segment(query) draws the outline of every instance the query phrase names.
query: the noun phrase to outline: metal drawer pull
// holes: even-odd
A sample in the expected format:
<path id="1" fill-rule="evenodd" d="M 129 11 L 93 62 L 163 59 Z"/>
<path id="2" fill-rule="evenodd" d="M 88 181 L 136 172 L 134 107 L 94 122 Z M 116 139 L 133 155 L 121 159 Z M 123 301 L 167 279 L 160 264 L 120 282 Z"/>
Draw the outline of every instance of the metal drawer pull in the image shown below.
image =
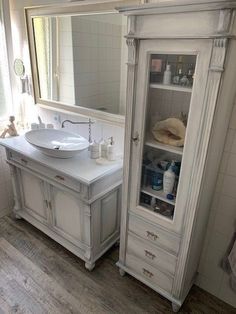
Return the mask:
<path id="1" fill-rule="evenodd" d="M 154 234 L 153 232 L 147 231 L 146 230 L 147 236 L 147 237 L 153 239 L 155 241 L 159 238 L 158 235 Z"/>
<path id="2" fill-rule="evenodd" d="M 66 179 L 62 176 L 58 175 L 57 175 L 56 174 L 55 178 L 63 181 Z"/>
<path id="3" fill-rule="evenodd" d="M 155 255 L 149 251 L 147 250 L 145 250 L 145 256 L 153 260 L 155 257 L 156 259 L 156 255 Z"/>
<path id="4" fill-rule="evenodd" d="M 21 157 L 21 162 L 25 164 L 25 166 L 28 162 L 28 161 L 22 158 Z"/>
<path id="5" fill-rule="evenodd" d="M 144 267 L 143 270 L 143 274 L 148 277 L 150 278 L 154 276 L 153 273 L 152 273 L 146 269 Z"/>

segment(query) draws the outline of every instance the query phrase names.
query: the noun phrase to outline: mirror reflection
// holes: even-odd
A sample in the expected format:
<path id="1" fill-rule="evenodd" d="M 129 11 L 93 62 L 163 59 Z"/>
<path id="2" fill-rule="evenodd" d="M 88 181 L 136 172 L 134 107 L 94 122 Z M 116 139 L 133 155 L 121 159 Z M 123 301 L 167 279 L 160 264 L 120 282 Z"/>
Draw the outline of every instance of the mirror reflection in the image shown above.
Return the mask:
<path id="1" fill-rule="evenodd" d="M 45 17 L 37 17 L 33 18 L 33 22 L 38 74 L 40 93 L 40 97 L 45 100 L 50 100 L 64 103 L 75 106 L 79 106 L 111 113 L 125 115 L 125 103 L 126 67 L 125 63 L 127 52 L 124 37 L 126 29 L 126 18 L 116 14 L 95 14 L 93 15 Z"/>

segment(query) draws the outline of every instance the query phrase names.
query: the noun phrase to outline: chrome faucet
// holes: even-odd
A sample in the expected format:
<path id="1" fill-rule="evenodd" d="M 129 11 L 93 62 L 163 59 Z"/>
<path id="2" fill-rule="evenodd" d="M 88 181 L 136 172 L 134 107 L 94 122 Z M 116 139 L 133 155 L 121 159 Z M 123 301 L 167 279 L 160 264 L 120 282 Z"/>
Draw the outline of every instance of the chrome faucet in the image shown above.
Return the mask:
<path id="1" fill-rule="evenodd" d="M 72 121 L 68 119 L 67 119 L 65 120 L 61 123 L 61 127 L 63 128 L 65 127 L 65 123 L 68 122 L 72 124 L 81 124 L 88 125 L 89 127 L 89 133 L 88 140 L 90 144 L 92 142 L 91 129 L 91 125 L 95 123 L 93 120 L 92 122 L 90 118 L 88 121 Z"/>

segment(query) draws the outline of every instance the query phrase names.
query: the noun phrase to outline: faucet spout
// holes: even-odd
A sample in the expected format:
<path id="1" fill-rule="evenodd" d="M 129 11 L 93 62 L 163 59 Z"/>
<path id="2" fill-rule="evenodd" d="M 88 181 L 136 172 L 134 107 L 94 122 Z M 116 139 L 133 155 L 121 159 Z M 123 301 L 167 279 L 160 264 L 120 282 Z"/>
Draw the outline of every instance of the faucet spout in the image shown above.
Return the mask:
<path id="1" fill-rule="evenodd" d="M 91 133 L 91 125 L 95 123 L 94 121 L 91 121 L 90 117 L 88 121 L 72 121 L 68 119 L 64 120 L 61 125 L 61 128 L 64 128 L 65 127 L 65 123 L 68 123 L 66 122 L 73 124 L 88 125 L 89 127 L 89 133 L 88 140 L 90 144 L 92 142 Z"/>

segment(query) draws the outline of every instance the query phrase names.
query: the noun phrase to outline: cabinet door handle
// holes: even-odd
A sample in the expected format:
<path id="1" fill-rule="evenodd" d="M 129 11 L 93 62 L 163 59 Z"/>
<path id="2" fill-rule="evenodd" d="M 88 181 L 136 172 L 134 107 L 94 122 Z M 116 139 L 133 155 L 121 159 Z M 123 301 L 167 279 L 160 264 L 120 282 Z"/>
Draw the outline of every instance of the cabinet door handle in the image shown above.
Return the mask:
<path id="1" fill-rule="evenodd" d="M 21 157 L 21 162 L 26 165 L 27 165 L 28 161 L 22 158 Z"/>
<path id="2" fill-rule="evenodd" d="M 134 135 L 133 137 L 132 135 L 132 141 L 137 145 L 140 139 L 139 137 L 139 133 L 136 131 Z"/>
<path id="3" fill-rule="evenodd" d="M 144 268 L 143 269 L 143 274 L 148 277 L 150 278 L 154 276 L 153 273 L 148 270 Z"/>
<path id="4" fill-rule="evenodd" d="M 145 256 L 153 260 L 154 260 L 155 257 L 156 259 L 156 255 L 155 255 L 149 251 L 147 250 L 145 250 Z"/>
<path id="5" fill-rule="evenodd" d="M 148 239 L 149 238 L 150 238 L 155 241 L 159 238 L 158 235 L 155 234 L 155 233 L 148 231 L 146 231 Z"/>
<path id="6" fill-rule="evenodd" d="M 58 175 L 57 176 L 56 174 L 55 178 L 60 180 L 63 181 L 66 179 L 62 176 Z"/>
<path id="7" fill-rule="evenodd" d="M 48 201 L 46 200 L 44 200 L 46 208 L 47 207 L 48 209 Z"/>

